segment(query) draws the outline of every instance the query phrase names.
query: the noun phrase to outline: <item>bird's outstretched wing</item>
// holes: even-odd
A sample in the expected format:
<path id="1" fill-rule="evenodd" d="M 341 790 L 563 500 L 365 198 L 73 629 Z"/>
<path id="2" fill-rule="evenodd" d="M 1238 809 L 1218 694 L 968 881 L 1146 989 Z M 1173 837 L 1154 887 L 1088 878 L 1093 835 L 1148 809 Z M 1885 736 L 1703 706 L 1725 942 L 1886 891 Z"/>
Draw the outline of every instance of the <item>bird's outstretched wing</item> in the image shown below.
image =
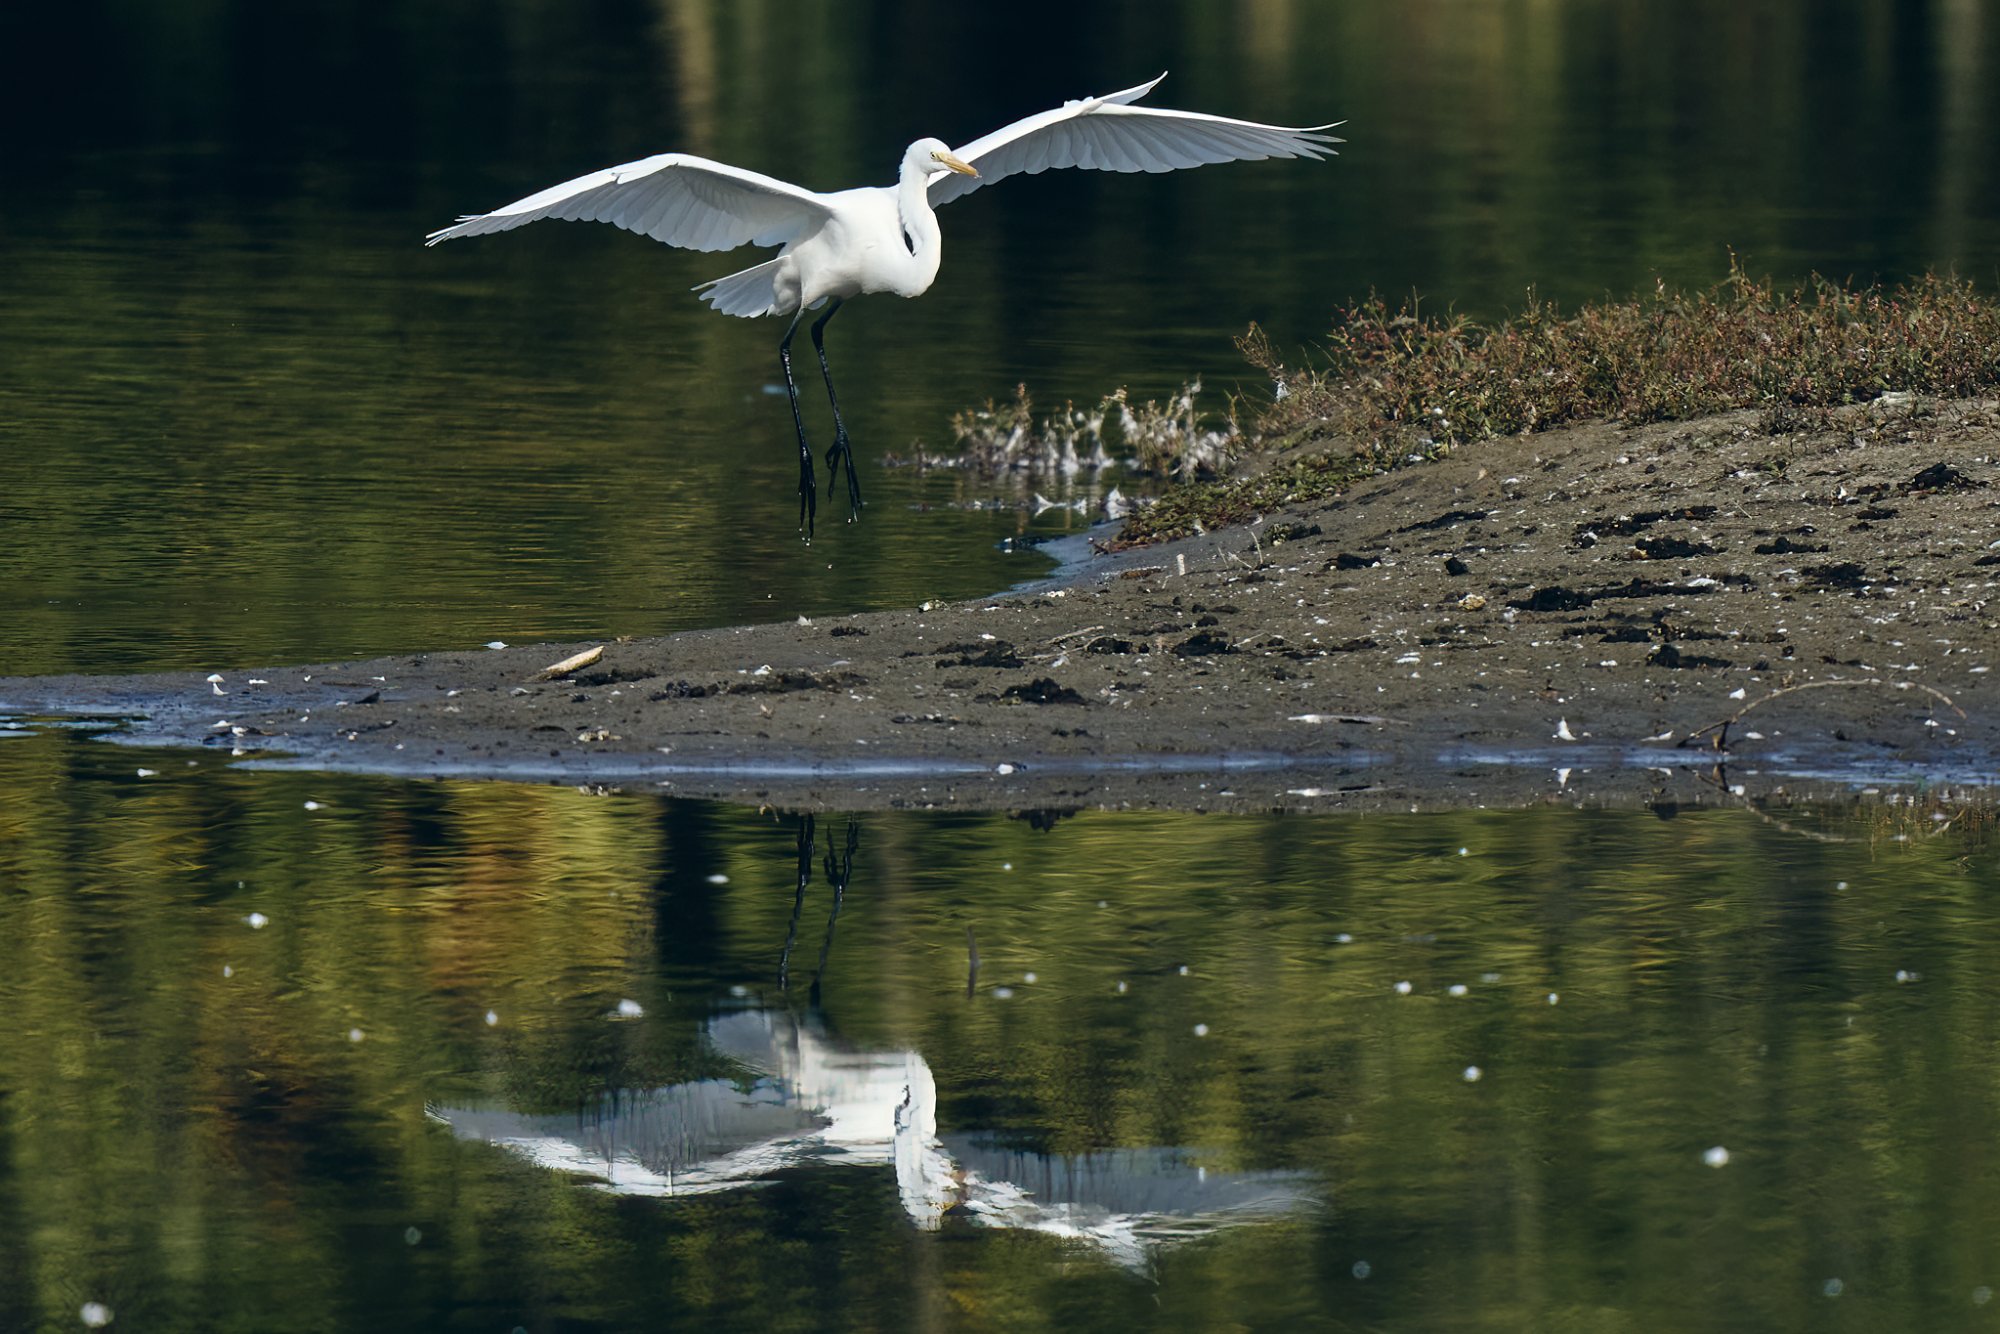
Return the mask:
<path id="1" fill-rule="evenodd" d="M 541 219 L 603 221 L 675 246 L 701 251 L 727 250 L 747 244 L 780 245 L 795 239 L 830 216 L 827 204 L 814 192 L 759 173 L 689 155 L 670 152 L 584 175 L 484 214 L 467 216 L 427 237 L 426 244 L 511 229 Z"/>
<path id="2" fill-rule="evenodd" d="M 1299 128 L 1279 127 L 1199 113 L 1131 105 L 1164 79 L 1165 73 L 1149 82 L 1116 93 L 1081 100 L 1020 120 L 954 150 L 957 157 L 979 169 L 978 177 L 944 174 L 926 187 L 933 208 L 1011 175 L 1072 167 L 1128 172 L 1162 172 L 1223 161 L 1328 156 L 1335 151 L 1329 146 L 1344 141 L 1324 133 L 1335 125 Z"/>

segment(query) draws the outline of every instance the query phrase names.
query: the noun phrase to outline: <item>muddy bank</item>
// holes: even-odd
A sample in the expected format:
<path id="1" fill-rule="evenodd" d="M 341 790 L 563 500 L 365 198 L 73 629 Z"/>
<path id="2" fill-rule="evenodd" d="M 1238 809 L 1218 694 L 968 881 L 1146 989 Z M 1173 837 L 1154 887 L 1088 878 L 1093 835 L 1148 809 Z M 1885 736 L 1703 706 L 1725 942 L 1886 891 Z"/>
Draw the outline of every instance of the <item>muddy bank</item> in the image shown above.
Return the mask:
<path id="1" fill-rule="evenodd" d="M 2000 741 L 1994 672 L 2000 658 L 2000 419 L 1990 402 L 1847 411 L 1837 430 L 1804 438 L 1759 435 L 1750 412 L 1628 431 L 1601 424 L 1491 443 L 1365 482 L 1339 500 L 1172 545 L 1086 560 L 1062 585 L 947 606 L 607 643 L 597 661 L 557 681 L 536 673 L 589 644 L 417 653 L 364 662 L 111 678 L 0 679 L 0 711 L 19 716 L 95 714 L 127 718 L 133 740 L 198 745 L 306 767 L 601 784 L 798 806 L 956 805 L 993 808 L 1133 804 L 1209 809 L 1496 805 L 1548 800 L 1704 802 L 1847 793 L 1873 782 L 1970 789 L 1992 782 Z M 1679 744 L 1750 706 L 1726 731 L 1727 752 Z"/>

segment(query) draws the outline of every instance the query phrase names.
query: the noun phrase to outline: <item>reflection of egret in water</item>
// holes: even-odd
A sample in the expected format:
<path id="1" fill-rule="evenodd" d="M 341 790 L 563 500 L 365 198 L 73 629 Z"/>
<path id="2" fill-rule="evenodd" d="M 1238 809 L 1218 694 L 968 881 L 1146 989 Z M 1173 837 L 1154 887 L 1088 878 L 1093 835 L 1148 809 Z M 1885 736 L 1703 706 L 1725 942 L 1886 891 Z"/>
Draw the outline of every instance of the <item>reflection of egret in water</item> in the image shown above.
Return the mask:
<path id="1" fill-rule="evenodd" d="M 1024 1151 L 975 1132 L 940 1139 L 936 1118 L 937 1092 L 930 1066 L 915 1050 L 862 1050 L 831 1035 L 817 1015 L 821 987 L 859 842 L 858 827 L 850 821 L 842 848 L 830 832 L 820 858 L 814 817 L 802 815 L 797 829 L 794 902 L 778 965 L 778 986 L 785 991 L 817 857 L 832 894 L 806 1015 L 756 1008 L 729 1008 L 703 1024 L 703 1045 L 731 1074 L 607 1096 L 570 1113 L 531 1115 L 504 1109 L 432 1108 L 458 1137 L 499 1144 L 543 1166 L 581 1174 L 613 1192 L 665 1196 L 701 1194 L 759 1184 L 781 1172 L 823 1164 L 893 1169 L 905 1214 L 920 1228 L 935 1229 L 948 1217 L 986 1226 L 1032 1229 L 1089 1242 L 1123 1263 L 1141 1264 L 1153 1248 L 1239 1222 L 1296 1213 L 1313 1199 L 1302 1173 L 1210 1171 L 1185 1149 L 1116 1149 L 1061 1156 Z M 968 995 L 977 977 L 977 948 L 968 926 Z"/>
<path id="2" fill-rule="evenodd" d="M 893 1168 L 903 1209 L 919 1228 L 934 1229 L 948 1216 L 987 1226 L 1031 1229 L 1088 1242 L 1122 1263 L 1139 1264 L 1157 1247 L 1239 1223 L 1295 1214 L 1313 1201 L 1307 1177 L 1289 1172 L 1208 1171 L 1186 1150 L 1150 1148 L 1053 1155 L 1009 1149 L 977 1133 L 940 1139 L 936 1123 L 937 1091 L 928 1063 L 914 1050 L 860 1050 L 829 1034 L 815 1018 L 747 1008 L 717 1015 L 703 1028 L 707 1045 L 744 1071 L 740 1080 L 711 1079 L 613 1095 L 574 1113 L 547 1115 L 451 1107 L 431 1109 L 458 1137 L 497 1143 L 545 1167 L 589 1175 L 602 1188 L 620 1193 L 664 1196 L 700 1194 L 757 1184 L 782 1171 L 821 1164 Z"/>
<path id="3" fill-rule="evenodd" d="M 820 1004 L 822 979 L 825 973 L 839 916 L 853 868 L 853 862 L 859 839 L 858 825 L 849 821 L 844 851 L 837 857 L 830 829 L 823 866 L 825 875 L 832 892 L 832 901 L 809 998 L 814 1008 Z M 781 990 L 789 990 L 791 958 L 812 875 L 815 829 L 814 816 L 807 814 L 800 817 L 797 841 L 797 858 L 795 898 L 786 938 L 780 955 L 778 981 Z"/>

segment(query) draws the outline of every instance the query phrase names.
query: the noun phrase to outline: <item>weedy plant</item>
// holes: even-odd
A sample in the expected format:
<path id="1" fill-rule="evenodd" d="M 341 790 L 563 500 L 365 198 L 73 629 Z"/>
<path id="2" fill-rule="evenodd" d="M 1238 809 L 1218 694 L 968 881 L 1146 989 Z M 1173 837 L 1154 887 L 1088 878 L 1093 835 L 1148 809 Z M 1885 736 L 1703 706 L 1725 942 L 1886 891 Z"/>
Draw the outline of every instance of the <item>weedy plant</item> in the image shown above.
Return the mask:
<path id="1" fill-rule="evenodd" d="M 1882 400 L 1919 406 L 1924 398 L 1971 396 L 2000 386 L 2000 310 L 1961 278 L 1928 275 L 1893 287 L 1854 287 L 1817 277 L 1787 289 L 1747 275 L 1732 256 L 1728 277 L 1712 288 L 1685 294 L 1658 282 L 1649 295 L 1628 301 L 1592 303 L 1566 315 L 1531 292 L 1521 312 L 1490 327 L 1456 314 L 1427 315 L 1415 299 L 1394 308 L 1376 297 L 1340 311 L 1319 364 L 1297 369 L 1285 365 L 1255 324 L 1238 342 L 1247 359 L 1273 381 L 1277 394 L 1240 446 L 1269 454 L 1272 466 L 1243 482 L 1178 488 L 1129 520 L 1122 540 L 1143 542 L 1252 518 L 1284 503 L 1335 494 L 1363 476 L 1495 437 L 1546 430 L 1589 419 L 1638 424 L 1754 408 L 1766 434 L 1793 434 L 1827 428 L 1841 406 Z"/>
<path id="2" fill-rule="evenodd" d="M 1341 312 L 1327 344 L 1325 366 L 1288 373 L 1255 325 L 1238 343 L 1246 356 L 1287 390 L 1258 424 L 1259 437 L 1282 437 L 1305 426 L 1329 427 L 1363 440 L 1434 449 L 1596 418 L 1636 423 L 1684 419 L 1737 409 L 1760 409 L 1762 428 L 1771 435 L 1825 427 L 1834 408 L 1898 392 L 1944 397 L 1967 396 L 2000 383 L 2000 313 L 1964 280 L 1931 274 L 1893 288 L 1853 288 L 1817 276 L 1789 290 L 1747 275 L 1733 257 L 1728 276 L 1712 289 L 1683 294 L 1658 281 L 1647 298 L 1587 305 L 1566 316 L 1531 292 L 1522 312 L 1488 328 L 1459 315 L 1425 316 L 1415 300 L 1393 310 L 1377 297 Z"/>
<path id="3" fill-rule="evenodd" d="M 985 473 L 1065 478 L 1111 466 L 1113 443 L 1126 455 L 1126 464 L 1139 471 L 1187 479 L 1217 475 L 1231 464 L 1233 447 L 1243 436 L 1232 408 L 1221 421 L 1205 421 L 1197 403 L 1203 388 L 1196 378 L 1165 403 L 1133 403 L 1123 387 L 1086 411 L 1067 401 L 1061 411 L 1036 419 L 1027 387 L 1017 386 L 1013 400 L 1003 405 L 989 400 L 983 406 L 955 414 L 951 424 L 960 464 Z"/>

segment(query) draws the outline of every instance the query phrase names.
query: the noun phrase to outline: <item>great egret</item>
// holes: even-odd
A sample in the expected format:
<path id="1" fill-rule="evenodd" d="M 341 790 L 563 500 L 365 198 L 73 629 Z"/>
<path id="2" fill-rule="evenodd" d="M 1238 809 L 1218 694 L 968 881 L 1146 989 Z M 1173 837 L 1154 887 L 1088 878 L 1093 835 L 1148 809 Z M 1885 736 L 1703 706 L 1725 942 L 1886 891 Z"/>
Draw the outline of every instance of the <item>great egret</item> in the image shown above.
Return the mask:
<path id="1" fill-rule="evenodd" d="M 848 297 L 881 291 L 914 298 L 929 289 L 939 270 L 941 237 L 934 208 L 1010 175 L 1067 167 L 1154 173 L 1224 161 L 1327 156 L 1341 140 L 1323 132 L 1335 126 L 1284 128 L 1200 113 L 1134 106 L 1164 75 L 1109 95 L 1070 101 L 953 149 L 937 138 L 918 139 L 903 154 L 897 185 L 818 193 L 756 172 L 685 154 L 665 153 L 584 175 L 428 235 L 426 244 L 511 229 L 541 219 L 603 221 L 678 247 L 714 252 L 751 244 L 782 247 L 777 257 L 695 288 L 718 312 L 739 316 L 791 315 L 779 348 L 800 451 L 800 522 L 810 536 L 816 511 L 814 466 L 791 366 L 790 344 L 805 310 L 828 306 L 810 328 L 834 414 L 835 438 L 827 453 L 830 485 L 843 464 L 853 518 L 862 501 L 851 446 L 840 412 L 823 343 L 824 327 Z"/>

